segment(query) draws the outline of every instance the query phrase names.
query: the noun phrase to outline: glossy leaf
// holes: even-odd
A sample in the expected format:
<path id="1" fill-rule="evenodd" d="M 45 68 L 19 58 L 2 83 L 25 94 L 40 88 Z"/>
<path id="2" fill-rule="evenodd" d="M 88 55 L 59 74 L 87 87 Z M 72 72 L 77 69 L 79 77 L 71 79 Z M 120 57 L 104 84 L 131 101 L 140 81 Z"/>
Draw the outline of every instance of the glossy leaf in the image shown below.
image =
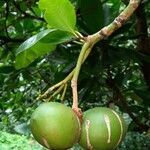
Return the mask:
<path id="1" fill-rule="evenodd" d="M 75 11 L 73 6 L 69 0 L 40 0 L 39 5 L 40 9 L 45 10 L 45 14 L 44 17 L 47 22 L 48 23 L 50 27 L 62 30 L 72 32 L 73 34 L 76 22 L 76 18 Z"/>
<path id="2" fill-rule="evenodd" d="M 73 37 L 73 35 L 67 32 L 53 29 L 48 29 L 41 32 L 36 35 L 33 36 L 27 40 L 21 45 L 20 46 L 16 51 L 16 60 L 15 65 L 16 69 L 19 69 L 27 67 L 30 64 L 36 59 L 41 56 L 49 52 L 52 52 L 56 47 L 56 45 L 67 41 L 72 39 Z"/>

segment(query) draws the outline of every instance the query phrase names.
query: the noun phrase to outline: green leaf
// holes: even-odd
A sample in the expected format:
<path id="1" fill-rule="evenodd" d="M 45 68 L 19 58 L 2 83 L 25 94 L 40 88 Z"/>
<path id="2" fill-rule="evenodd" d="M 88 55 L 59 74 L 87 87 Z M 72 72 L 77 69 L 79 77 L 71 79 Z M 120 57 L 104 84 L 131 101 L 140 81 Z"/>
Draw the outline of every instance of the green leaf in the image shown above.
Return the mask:
<path id="1" fill-rule="evenodd" d="M 27 67 L 30 64 L 36 59 L 41 56 L 49 52 L 52 52 L 56 47 L 56 45 L 61 43 L 66 42 L 72 39 L 73 37 L 73 35 L 72 34 L 67 32 L 54 29 L 48 29 L 41 32 L 36 35 L 33 36 L 27 40 L 22 44 L 20 46 L 16 51 L 16 58 L 15 65 L 16 69 L 19 69 Z"/>
<path id="2" fill-rule="evenodd" d="M 103 22 L 104 18 L 102 4 L 100 0 L 80 0 L 79 5 L 81 12 L 81 16 L 82 16 L 84 21 L 86 25 L 92 33 L 97 31 L 101 29 L 103 26 Z"/>
<path id="3" fill-rule="evenodd" d="M 65 31 L 68 31 L 74 33 L 74 29 L 76 24 L 76 18 L 75 11 L 74 7 L 69 0 L 40 0 L 39 2 L 39 6 L 41 10 L 45 10 L 45 14 L 44 17 L 47 22 L 48 23 L 50 27 Z"/>

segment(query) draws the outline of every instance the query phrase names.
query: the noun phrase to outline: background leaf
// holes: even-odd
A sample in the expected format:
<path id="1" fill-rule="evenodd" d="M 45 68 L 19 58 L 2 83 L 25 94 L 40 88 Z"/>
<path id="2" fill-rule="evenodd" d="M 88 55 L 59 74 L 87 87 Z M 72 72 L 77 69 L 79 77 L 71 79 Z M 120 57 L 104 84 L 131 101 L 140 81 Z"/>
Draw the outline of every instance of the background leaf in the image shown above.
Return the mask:
<path id="1" fill-rule="evenodd" d="M 15 70 L 14 66 L 6 65 L 2 65 L 4 66 L 0 66 L 0 74 L 7 74 L 11 73 Z"/>
<path id="2" fill-rule="evenodd" d="M 85 22 L 86 26 L 88 27 L 91 32 L 95 32 L 99 30 L 101 27 L 102 29 L 103 24 L 103 20 L 104 18 L 102 4 L 100 0 L 80 0 L 79 5 L 81 12 L 81 16 Z"/>
<path id="3" fill-rule="evenodd" d="M 69 0 L 40 0 L 39 5 L 40 8 L 44 10 L 45 10 L 45 19 L 49 25 L 50 27 L 55 28 L 62 30 L 72 32 L 73 34 L 76 22 L 76 18 L 75 11 L 73 6 Z"/>
<path id="4" fill-rule="evenodd" d="M 103 11 L 102 9 L 104 16 L 104 25 L 107 25 L 114 20 L 115 16 L 116 18 L 119 13 L 119 11 L 121 4 L 121 0 L 107 0 L 106 3 L 103 4 Z"/>

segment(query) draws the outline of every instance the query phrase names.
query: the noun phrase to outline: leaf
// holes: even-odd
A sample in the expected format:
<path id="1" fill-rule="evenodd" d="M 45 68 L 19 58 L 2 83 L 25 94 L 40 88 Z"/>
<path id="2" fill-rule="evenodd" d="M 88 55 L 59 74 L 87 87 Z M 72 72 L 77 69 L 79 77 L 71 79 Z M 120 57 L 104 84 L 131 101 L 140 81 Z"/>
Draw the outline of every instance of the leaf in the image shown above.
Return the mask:
<path id="1" fill-rule="evenodd" d="M 45 14 L 44 17 L 47 22 L 48 23 L 50 27 L 65 31 L 68 31 L 74 33 L 74 29 L 76 24 L 76 18 L 75 11 L 74 7 L 69 0 L 40 0 L 39 2 L 39 6 L 41 10 L 45 10 Z"/>
<path id="2" fill-rule="evenodd" d="M 103 25 L 103 21 L 104 17 L 103 12 L 102 4 L 100 0 L 80 0 L 79 6 L 81 11 L 81 16 L 82 16 L 84 21 L 86 25 L 90 30 L 91 32 L 95 32 L 99 30 L 100 30 Z"/>
<path id="3" fill-rule="evenodd" d="M 59 30 L 55 30 L 47 29 L 46 31 L 50 33 L 42 39 L 43 44 L 44 43 L 49 43 L 50 42 L 52 44 L 60 44 L 66 42 L 68 42 L 74 38 L 75 38 L 73 34 L 69 32 Z"/>
<path id="4" fill-rule="evenodd" d="M 16 58 L 15 65 L 16 69 L 19 69 L 27 67 L 30 64 L 36 59 L 41 56 L 49 52 L 52 52 L 56 47 L 56 45 L 61 43 L 66 42 L 72 39 L 73 37 L 73 35 L 67 32 L 53 29 L 48 29 L 41 32 L 36 35 L 33 36 L 27 40 L 22 44 L 20 46 L 16 51 Z"/>

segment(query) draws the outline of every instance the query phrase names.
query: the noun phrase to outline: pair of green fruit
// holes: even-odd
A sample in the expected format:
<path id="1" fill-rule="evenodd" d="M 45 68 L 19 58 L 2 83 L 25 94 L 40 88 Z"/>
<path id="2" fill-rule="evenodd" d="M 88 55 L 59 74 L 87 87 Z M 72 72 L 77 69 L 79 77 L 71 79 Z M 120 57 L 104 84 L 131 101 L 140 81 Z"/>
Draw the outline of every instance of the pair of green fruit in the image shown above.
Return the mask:
<path id="1" fill-rule="evenodd" d="M 120 116 L 114 111 L 108 108 L 100 107 L 94 108 L 84 112 L 82 126 L 77 116 L 72 109 L 62 104 L 54 102 L 50 102 L 48 103 L 44 103 L 39 106 L 34 112 L 31 118 L 31 123 L 30 121 L 31 129 L 32 133 L 34 137 L 40 144 L 49 149 L 54 150 L 63 150 L 71 148 L 74 144 L 78 142 L 84 149 L 95 150 L 112 150 L 116 148 L 121 142 L 125 135 L 126 131 L 126 126 L 124 121 L 122 117 Z"/>

